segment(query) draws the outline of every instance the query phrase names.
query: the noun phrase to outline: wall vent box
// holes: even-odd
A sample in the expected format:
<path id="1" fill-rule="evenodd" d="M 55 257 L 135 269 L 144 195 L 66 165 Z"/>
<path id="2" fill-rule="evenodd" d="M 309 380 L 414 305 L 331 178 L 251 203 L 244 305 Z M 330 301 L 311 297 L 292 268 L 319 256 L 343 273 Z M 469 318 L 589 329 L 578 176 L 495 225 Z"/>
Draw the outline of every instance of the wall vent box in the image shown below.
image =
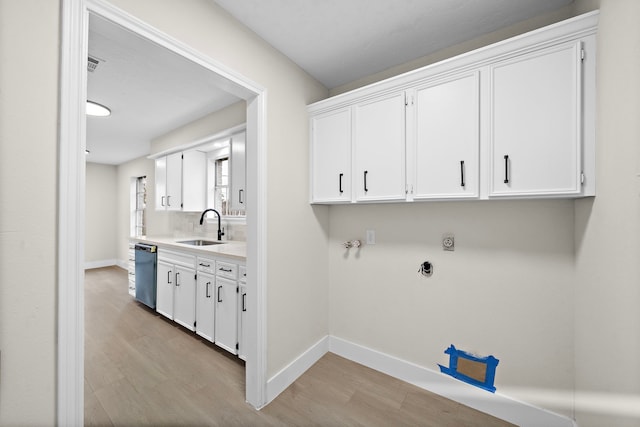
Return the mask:
<path id="1" fill-rule="evenodd" d="M 500 361 L 493 356 L 479 357 L 461 350 L 456 349 L 452 344 L 444 353 L 450 355 L 449 368 L 438 364 L 441 372 L 460 380 L 494 393 L 496 389 L 494 385 L 494 381 L 496 368 Z"/>

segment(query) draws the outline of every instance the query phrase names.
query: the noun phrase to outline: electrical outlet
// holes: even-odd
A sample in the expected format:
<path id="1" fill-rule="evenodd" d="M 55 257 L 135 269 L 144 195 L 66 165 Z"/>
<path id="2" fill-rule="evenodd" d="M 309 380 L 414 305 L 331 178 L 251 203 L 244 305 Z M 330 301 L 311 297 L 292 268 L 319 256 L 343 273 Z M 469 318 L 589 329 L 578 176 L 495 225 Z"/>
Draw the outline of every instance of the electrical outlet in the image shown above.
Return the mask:
<path id="1" fill-rule="evenodd" d="M 371 229 L 367 229 L 369 230 L 366 230 L 366 244 L 369 245 L 375 245 L 376 241 L 376 239 L 375 230 Z"/>
<path id="2" fill-rule="evenodd" d="M 454 251 L 455 249 L 455 244 L 454 235 L 452 234 L 445 234 L 442 240 L 442 244 L 443 250 L 448 251 Z"/>

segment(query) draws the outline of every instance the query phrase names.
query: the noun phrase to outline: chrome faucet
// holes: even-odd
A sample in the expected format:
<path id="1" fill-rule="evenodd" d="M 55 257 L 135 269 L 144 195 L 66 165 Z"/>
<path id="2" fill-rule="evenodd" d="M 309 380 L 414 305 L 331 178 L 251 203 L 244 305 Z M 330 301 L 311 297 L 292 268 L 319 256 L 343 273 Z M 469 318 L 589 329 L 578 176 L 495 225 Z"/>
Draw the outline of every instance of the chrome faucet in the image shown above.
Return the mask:
<path id="1" fill-rule="evenodd" d="M 223 230 L 222 232 L 221 225 L 221 217 L 218 211 L 214 209 L 206 209 L 202 214 L 200 220 L 200 225 L 202 225 L 204 221 L 205 215 L 210 211 L 214 212 L 217 215 L 218 219 L 217 240 L 220 241 L 222 240 L 222 236 L 225 234 Z"/>

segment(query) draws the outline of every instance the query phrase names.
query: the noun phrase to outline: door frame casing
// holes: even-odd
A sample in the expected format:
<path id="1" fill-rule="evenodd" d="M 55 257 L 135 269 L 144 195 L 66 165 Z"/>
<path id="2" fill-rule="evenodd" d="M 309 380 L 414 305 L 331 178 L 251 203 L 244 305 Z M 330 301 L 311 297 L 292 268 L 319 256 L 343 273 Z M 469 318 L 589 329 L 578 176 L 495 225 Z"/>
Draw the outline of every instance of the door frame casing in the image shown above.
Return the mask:
<path id="1" fill-rule="evenodd" d="M 247 305 L 248 311 L 246 381 L 246 401 L 257 409 L 266 404 L 266 238 L 267 143 L 266 132 L 266 89 L 204 54 L 173 38 L 103 0 L 61 0 L 61 36 L 60 52 L 58 173 L 57 320 L 57 425 L 84 425 L 84 299 L 85 171 L 86 123 L 84 108 L 87 85 L 86 59 L 88 54 L 89 13 L 100 16 L 209 70 L 217 76 L 221 88 L 247 101 L 247 186 L 251 191 L 247 191 Z"/>

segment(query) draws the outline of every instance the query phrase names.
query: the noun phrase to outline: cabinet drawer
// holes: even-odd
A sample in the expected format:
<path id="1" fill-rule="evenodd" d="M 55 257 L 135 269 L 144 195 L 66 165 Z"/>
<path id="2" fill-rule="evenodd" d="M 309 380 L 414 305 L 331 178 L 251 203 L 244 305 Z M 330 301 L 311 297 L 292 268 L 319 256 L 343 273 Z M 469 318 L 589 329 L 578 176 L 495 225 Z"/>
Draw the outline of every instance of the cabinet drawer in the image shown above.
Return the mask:
<path id="1" fill-rule="evenodd" d="M 216 267 L 216 263 L 215 260 L 204 258 L 198 257 L 197 260 L 197 266 L 196 266 L 198 271 L 204 272 L 212 274 L 215 274 Z"/>
<path id="2" fill-rule="evenodd" d="M 239 272 L 238 278 L 239 282 L 244 283 L 246 283 L 246 266 L 242 265 L 241 264 L 238 268 Z"/>
<path id="3" fill-rule="evenodd" d="M 236 264 L 226 263 L 228 262 L 216 261 L 216 274 L 217 276 L 235 280 L 237 279 L 237 270 L 238 268 Z"/>
<path id="4" fill-rule="evenodd" d="M 158 260 L 173 264 L 179 265 L 190 268 L 195 268 L 196 260 L 195 256 L 187 254 L 159 249 L 158 252 Z"/>

